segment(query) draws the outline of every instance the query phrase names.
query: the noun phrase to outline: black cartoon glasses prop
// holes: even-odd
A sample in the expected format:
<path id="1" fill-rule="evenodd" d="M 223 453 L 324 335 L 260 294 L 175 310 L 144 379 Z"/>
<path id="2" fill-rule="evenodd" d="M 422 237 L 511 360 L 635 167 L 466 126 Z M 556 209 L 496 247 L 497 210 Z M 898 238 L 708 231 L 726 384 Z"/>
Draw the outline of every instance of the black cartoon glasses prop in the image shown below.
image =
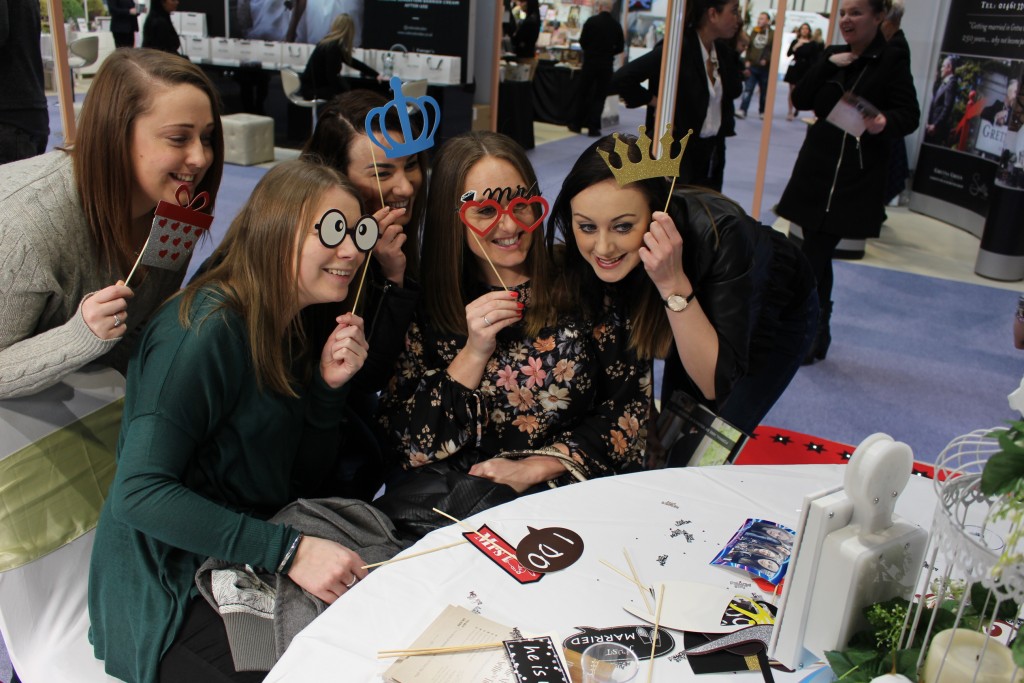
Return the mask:
<path id="1" fill-rule="evenodd" d="M 366 253 L 372 251 L 380 236 L 380 227 L 376 219 L 370 215 L 365 215 L 361 217 L 355 226 L 349 227 L 343 213 L 337 209 L 328 210 L 315 226 L 322 244 L 329 249 L 337 248 L 350 233 L 354 244 L 360 252 Z"/>

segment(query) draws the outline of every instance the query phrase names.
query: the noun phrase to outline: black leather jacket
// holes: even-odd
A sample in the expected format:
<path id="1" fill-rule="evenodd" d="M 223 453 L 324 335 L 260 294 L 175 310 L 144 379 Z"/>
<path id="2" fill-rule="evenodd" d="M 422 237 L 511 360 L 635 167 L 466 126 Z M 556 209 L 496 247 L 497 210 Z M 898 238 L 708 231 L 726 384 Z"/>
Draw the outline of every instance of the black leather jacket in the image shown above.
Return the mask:
<path id="1" fill-rule="evenodd" d="M 664 402 L 678 388 L 714 408 L 724 402 L 736 381 L 746 373 L 758 368 L 763 354 L 772 347 L 775 328 L 791 314 L 796 319 L 814 285 L 814 278 L 809 265 L 797 247 L 782 234 L 750 217 L 736 204 L 720 194 L 699 188 L 684 188 L 675 192 L 669 211 L 683 239 L 683 266 L 702 308 L 718 334 L 719 351 L 715 375 L 716 400 L 708 401 L 685 372 L 677 353 L 671 352 L 666 360 L 661 396 Z"/>

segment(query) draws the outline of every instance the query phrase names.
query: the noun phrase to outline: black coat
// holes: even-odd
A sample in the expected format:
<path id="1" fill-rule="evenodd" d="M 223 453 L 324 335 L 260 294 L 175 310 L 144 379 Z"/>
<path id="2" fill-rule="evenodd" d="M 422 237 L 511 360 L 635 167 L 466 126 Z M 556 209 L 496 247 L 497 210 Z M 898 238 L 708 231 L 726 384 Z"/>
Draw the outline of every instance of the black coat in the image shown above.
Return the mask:
<path id="1" fill-rule="evenodd" d="M 130 10 L 136 7 L 135 0 L 108 0 L 108 8 L 111 19 L 110 26 L 111 33 L 134 33 L 138 31 L 138 24 L 137 15 L 133 15 Z"/>
<path id="2" fill-rule="evenodd" d="M 151 8 L 143 27 L 142 47 L 156 49 L 175 54 L 180 54 L 180 38 L 168 13 Z"/>
<path id="3" fill-rule="evenodd" d="M 699 135 L 706 116 L 710 97 L 699 38 L 695 30 L 687 30 L 684 34 L 673 125 L 674 136 L 678 139 L 692 129 L 695 136 Z M 657 92 L 662 58 L 663 41 L 659 41 L 650 52 L 628 63 L 612 76 L 611 93 L 620 95 L 628 108 L 646 105 Z M 721 125 L 719 135 L 728 136 L 735 135 L 735 121 L 733 100 L 741 94 L 743 85 L 736 54 L 725 42 L 718 40 L 715 45 L 723 88 Z M 655 109 L 648 106 L 647 123 L 650 137 L 661 137 L 653 132 Z M 650 89 L 640 86 L 646 79 Z"/>
<path id="4" fill-rule="evenodd" d="M 359 60 L 351 58 L 346 62 L 340 45 L 336 40 L 329 43 L 318 43 L 310 55 L 305 70 L 300 76 L 302 98 L 309 100 L 316 98 L 328 100 L 338 94 L 348 91 L 350 87 L 346 79 L 340 75 L 341 65 L 346 64 L 358 70 L 365 78 L 377 78 L 378 72 Z"/>
<path id="5" fill-rule="evenodd" d="M 791 43 L 787 54 L 793 56 L 793 60 L 786 73 L 784 78 L 785 82 L 795 85 L 801 81 L 803 77 L 815 62 L 823 49 L 822 45 L 813 40 L 811 40 L 797 47 L 797 41 L 795 38 Z"/>
<path id="6" fill-rule="evenodd" d="M 777 213 L 807 230 L 820 230 L 828 234 L 854 239 L 877 237 L 885 217 L 883 198 L 892 141 L 913 132 L 919 125 L 920 111 L 909 65 L 909 55 L 903 50 L 889 48 L 880 32 L 858 60 L 841 69 L 828 60 L 831 55 L 849 51 L 849 46 L 830 46 L 793 90 L 793 105 L 800 110 L 814 110 L 818 120 L 809 129 L 796 161 L 792 175 L 777 208 Z M 884 130 L 876 135 L 866 133 L 858 140 L 827 121 L 828 114 L 847 90 L 863 97 L 880 110 L 887 120 Z"/>
<path id="7" fill-rule="evenodd" d="M 583 51 L 583 62 L 584 68 L 592 68 L 596 67 L 606 69 L 610 74 L 614 56 L 624 51 L 624 39 L 622 26 L 607 12 L 599 12 L 584 23 L 579 40 L 580 45 Z"/>
<path id="8" fill-rule="evenodd" d="M 521 21 L 516 29 L 512 39 L 515 55 L 521 58 L 531 58 L 535 57 L 536 50 L 535 50 L 540 31 L 540 19 L 538 14 L 529 14 Z"/>

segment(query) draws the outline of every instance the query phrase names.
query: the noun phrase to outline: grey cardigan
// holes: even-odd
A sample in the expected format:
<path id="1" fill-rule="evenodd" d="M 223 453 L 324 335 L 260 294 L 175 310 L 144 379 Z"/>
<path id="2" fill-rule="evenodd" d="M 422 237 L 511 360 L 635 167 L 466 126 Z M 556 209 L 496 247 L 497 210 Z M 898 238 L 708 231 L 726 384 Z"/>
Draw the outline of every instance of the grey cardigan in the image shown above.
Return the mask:
<path id="1" fill-rule="evenodd" d="M 128 328 L 122 340 L 101 340 L 90 331 L 80 312 L 81 302 L 88 294 L 106 287 L 127 276 L 104 267 L 92 235 L 75 186 L 71 155 L 58 151 L 0 167 L 0 399 L 33 394 L 56 383 L 69 374 L 94 360 L 124 373 L 133 344 L 153 311 L 181 286 L 186 266 L 177 272 L 151 269 L 144 280 L 134 286 L 135 296 L 128 302 Z"/>

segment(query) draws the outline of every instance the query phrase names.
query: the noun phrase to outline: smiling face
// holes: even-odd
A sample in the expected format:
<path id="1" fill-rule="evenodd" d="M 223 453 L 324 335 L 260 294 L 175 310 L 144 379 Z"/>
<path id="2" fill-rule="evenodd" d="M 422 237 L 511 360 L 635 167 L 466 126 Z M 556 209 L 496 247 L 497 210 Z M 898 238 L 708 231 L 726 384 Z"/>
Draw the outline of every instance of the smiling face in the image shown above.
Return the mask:
<path id="1" fill-rule="evenodd" d="M 200 89 L 188 84 L 161 87 L 153 94 L 150 110 L 136 119 L 132 139 L 133 187 L 132 216 L 138 218 L 152 212 L 160 199 L 177 204 L 175 193 L 180 185 L 186 185 L 191 197 L 213 161 L 214 154 L 211 142 L 214 126 L 210 101 Z"/>
<path id="2" fill-rule="evenodd" d="M 381 208 L 380 199 L 382 193 L 386 205 L 395 208 L 405 208 L 407 212 L 395 222 L 405 227 L 411 220 L 415 198 L 423 182 L 423 172 L 416 155 L 399 157 L 392 159 L 386 158 L 383 150 L 375 147 L 371 150 L 369 136 L 358 134 L 353 136 L 348 148 L 349 163 L 345 172 L 348 177 L 359 190 L 370 214 L 374 213 Z M 389 131 L 391 138 L 404 143 L 404 137 L 398 131 Z M 380 179 L 379 190 L 374 172 L 374 158 Z"/>
<path id="3" fill-rule="evenodd" d="M 515 222 L 507 213 L 503 213 L 495 226 L 478 240 L 476 234 L 464 225 L 466 244 L 477 260 L 479 270 L 490 285 L 496 286 L 501 285 L 487 261 L 488 257 L 501 276 L 501 281 L 510 286 L 524 283 L 530 278 L 527 257 L 534 235 Z M 463 192 L 474 191 L 478 200 L 482 199 L 485 191 L 494 188 L 511 188 L 524 187 L 528 185 L 512 164 L 498 157 L 486 156 L 473 165 L 466 176 Z M 471 207 L 466 213 L 466 218 L 475 224 L 486 225 L 493 221 L 496 213 L 494 206 Z M 507 208 L 508 198 L 503 196 L 502 207 Z"/>
<path id="4" fill-rule="evenodd" d="M 870 5 L 869 0 L 842 0 L 839 12 L 840 17 L 839 24 L 841 34 L 854 53 L 861 54 L 874 39 L 884 18 L 884 13 L 875 13 Z"/>
<path id="5" fill-rule="evenodd" d="M 333 187 L 325 192 L 311 214 L 312 220 L 302 217 L 303 225 L 297 226 L 300 236 L 297 276 L 298 303 L 300 308 L 319 303 L 343 301 L 346 297 L 351 283 L 365 256 L 358 249 L 352 235 L 348 235 L 334 248 L 325 247 L 315 226 L 307 223 L 314 223 L 333 210 L 340 210 L 350 226 L 355 225 L 361 215 L 359 203 L 355 197 L 338 187 Z"/>
<path id="6" fill-rule="evenodd" d="M 621 188 L 614 179 L 608 179 L 580 191 L 570 202 L 574 236 L 581 255 L 591 266 L 599 279 L 609 283 L 621 281 L 636 267 L 641 264 L 638 252 L 651 222 L 651 214 L 648 202 L 644 194 L 634 187 L 628 186 Z"/>

